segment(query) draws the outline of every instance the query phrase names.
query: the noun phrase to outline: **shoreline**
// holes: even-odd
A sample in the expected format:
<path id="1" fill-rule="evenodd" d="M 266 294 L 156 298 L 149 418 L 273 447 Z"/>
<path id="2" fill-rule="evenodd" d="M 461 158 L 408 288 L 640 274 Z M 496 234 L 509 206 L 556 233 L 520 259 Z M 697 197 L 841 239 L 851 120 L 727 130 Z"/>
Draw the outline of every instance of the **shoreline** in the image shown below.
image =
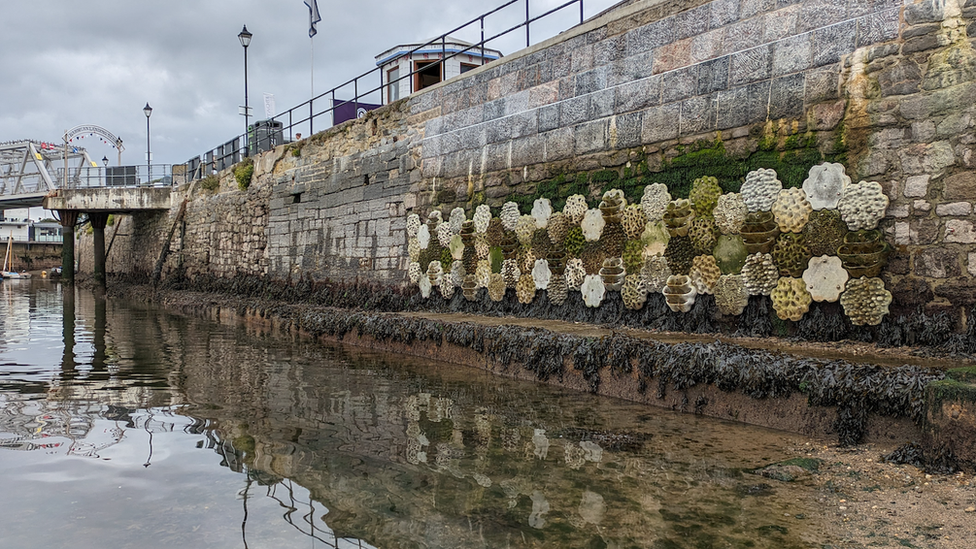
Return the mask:
<path id="1" fill-rule="evenodd" d="M 946 441 L 933 434 L 933 411 L 922 408 L 925 384 L 943 379 L 946 371 L 973 363 L 960 357 L 919 356 L 912 347 L 884 348 L 860 342 L 813 343 L 771 338 L 739 338 L 718 334 L 680 334 L 556 320 L 420 311 L 387 312 L 323 306 L 284 299 L 262 298 L 151 285 L 130 281 L 117 281 L 109 286 L 109 295 L 153 303 L 176 313 L 209 318 L 228 324 L 246 324 L 264 332 L 345 343 L 483 369 L 497 375 L 532 380 L 651 405 L 818 437 L 832 437 L 848 446 L 866 442 L 890 447 L 918 441 L 932 453 L 943 452 Z M 962 467 L 972 468 L 976 451 L 964 438 L 962 447 L 951 448 Z M 969 420 L 973 410 L 964 410 L 964 420 Z M 701 368 L 702 360 L 711 361 L 709 367 Z"/>

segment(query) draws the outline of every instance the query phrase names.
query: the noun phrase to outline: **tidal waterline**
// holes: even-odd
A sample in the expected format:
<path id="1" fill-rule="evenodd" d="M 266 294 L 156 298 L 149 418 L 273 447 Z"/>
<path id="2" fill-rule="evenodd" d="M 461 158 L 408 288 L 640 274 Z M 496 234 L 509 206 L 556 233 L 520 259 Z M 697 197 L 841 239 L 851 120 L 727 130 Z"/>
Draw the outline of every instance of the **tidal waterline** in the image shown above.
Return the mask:
<path id="1" fill-rule="evenodd" d="M 264 337 L 246 330 L 98 297 L 83 289 L 66 293 L 60 284 L 40 281 L 0 282 L 0 477 L 5 487 L 0 503 L 3 546 L 148 547 L 810 547 L 832 542 L 814 487 L 765 479 L 747 471 L 794 455 L 800 437 L 535 384 L 502 379 L 477 370 L 346 347 Z"/>

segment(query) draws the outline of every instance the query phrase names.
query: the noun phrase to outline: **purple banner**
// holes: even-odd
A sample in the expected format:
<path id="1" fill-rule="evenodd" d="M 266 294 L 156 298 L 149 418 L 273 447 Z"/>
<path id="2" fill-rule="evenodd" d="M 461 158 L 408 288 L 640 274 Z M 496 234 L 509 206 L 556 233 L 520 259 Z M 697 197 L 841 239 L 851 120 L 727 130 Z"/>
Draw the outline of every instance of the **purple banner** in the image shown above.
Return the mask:
<path id="1" fill-rule="evenodd" d="M 333 120 L 334 126 L 351 119 L 364 117 L 367 111 L 373 110 L 383 105 L 364 103 L 360 102 L 356 103 L 350 101 L 334 100 Z"/>

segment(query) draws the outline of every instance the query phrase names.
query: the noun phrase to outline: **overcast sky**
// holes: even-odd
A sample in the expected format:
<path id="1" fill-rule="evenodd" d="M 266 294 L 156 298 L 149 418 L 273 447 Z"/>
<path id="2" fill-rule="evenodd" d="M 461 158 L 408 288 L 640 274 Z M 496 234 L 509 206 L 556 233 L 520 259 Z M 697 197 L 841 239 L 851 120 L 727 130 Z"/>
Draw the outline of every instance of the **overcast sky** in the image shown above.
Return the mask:
<path id="1" fill-rule="evenodd" d="M 308 9 L 301 0 L 64 0 L 25 2 L 2 0 L 0 7 L 0 142 L 27 138 L 58 143 L 64 131 L 82 124 L 100 125 L 124 140 L 123 164 L 145 163 L 146 119 L 142 109 L 147 102 L 152 105 L 151 140 L 154 164 L 178 164 L 217 146 L 244 131 L 244 118 L 237 113 L 243 102 L 243 49 L 237 37 L 244 24 L 254 36 L 248 51 L 249 102 L 258 118 L 264 118 L 263 93 L 273 93 L 278 113 L 309 99 L 311 42 L 308 37 Z M 375 67 L 374 56 L 391 47 L 440 35 L 499 5 L 506 0 L 318 0 L 322 19 L 314 40 L 315 92 L 321 93 Z M 570 8 L 561 19 L 532 27 L 532 43 L 578 22 L 578 8 Z M 500 32 L 525 14 L 522 2 L 487 21 L 488 34 Z M 116 150 L 92 138 L 80 142 L 96 161 L 107 155 L 110 165 L 116 165 Z M 619 0 L 584 0 L 586 18 L 598 13 Z M 508 55 L 525 45 L 523 33 L 495 46 Z M 532 15 L 543 13 L 563 0 L 529 0 Z M 458 37 L 477 40 L 476 34 L 460 32 Z"/>

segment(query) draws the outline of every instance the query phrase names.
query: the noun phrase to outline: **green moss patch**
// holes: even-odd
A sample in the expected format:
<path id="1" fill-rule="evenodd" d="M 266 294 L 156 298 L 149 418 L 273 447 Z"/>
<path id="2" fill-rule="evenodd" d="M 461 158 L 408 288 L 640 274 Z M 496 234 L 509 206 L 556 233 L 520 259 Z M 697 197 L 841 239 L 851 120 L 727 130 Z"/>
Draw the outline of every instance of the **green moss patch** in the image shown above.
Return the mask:
<path id="1" fill-rule="evenodd" d="M 976 403 L 976 385 L 947 378 L 929 383 L 926 387 L 926 401 L 928 408 L 938 410 L 944 402 Z"/>
<path id="2" fill-rule="evenodd" d="M 959 382 L 968 383 L 976 383 L 976 366 L 971 366 L 969 367 L 957 368 L 948 370 L 946 373 L 946 377 Z"/>

